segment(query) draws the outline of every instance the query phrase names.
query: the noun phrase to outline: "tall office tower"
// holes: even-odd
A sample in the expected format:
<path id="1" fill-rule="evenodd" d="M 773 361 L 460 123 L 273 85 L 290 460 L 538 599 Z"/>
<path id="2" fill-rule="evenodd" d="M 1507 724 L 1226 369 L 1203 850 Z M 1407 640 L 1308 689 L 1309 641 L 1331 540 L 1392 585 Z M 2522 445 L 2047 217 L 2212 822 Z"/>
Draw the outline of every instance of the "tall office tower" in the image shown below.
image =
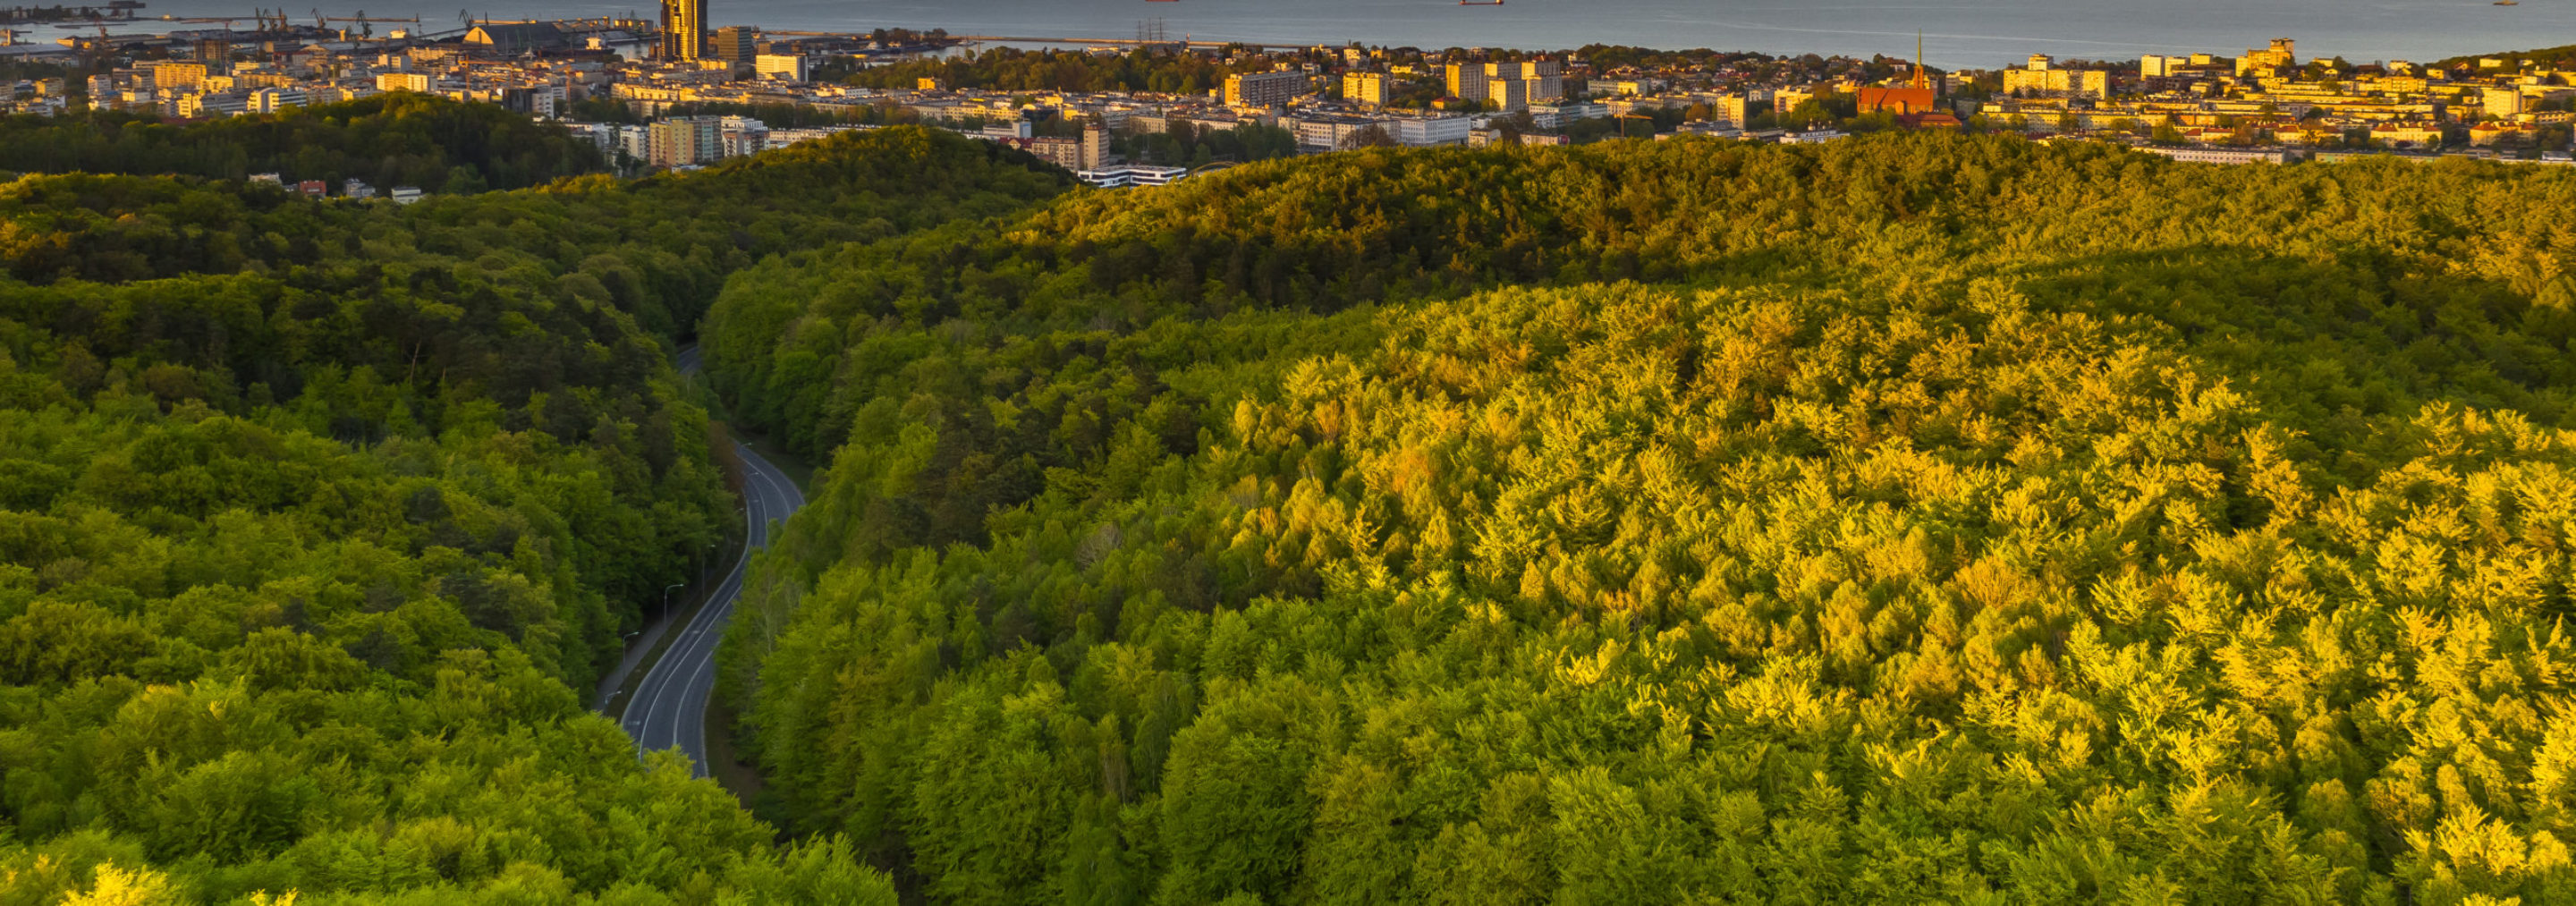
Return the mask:
<path id="1" fill-rule="evenodd" d="M 716 30 L 712 50 L 714 56 L 718 59 L 733 63 L 738 67 L 747 67 L 752 65 L 756 52 L 756 41 L 757 29 L 745 26 L 727 26 Z"/>
<path id="2" fill-rule="evenodd" d="M 663 31 L 660 48 L 664 60 L 696 60 L 702 58 L 705 35 L 706 0 L 663 0 L 661 22 Z"/>

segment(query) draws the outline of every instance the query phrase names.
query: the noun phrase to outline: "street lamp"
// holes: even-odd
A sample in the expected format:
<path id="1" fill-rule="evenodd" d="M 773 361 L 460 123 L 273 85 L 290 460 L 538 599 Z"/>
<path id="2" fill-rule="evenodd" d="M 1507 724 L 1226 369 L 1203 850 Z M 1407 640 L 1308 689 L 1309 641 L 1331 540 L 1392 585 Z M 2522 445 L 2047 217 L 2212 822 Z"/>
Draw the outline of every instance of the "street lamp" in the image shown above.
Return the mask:
<path id="1" fill-rule="evenodd" d="M 681 583 L 668 586 L 664 589 L 664 598 L 661 618 L 667 621 L 668 615 L 668 595 L 671 590 L 683 587 L 687 583 Z"/>

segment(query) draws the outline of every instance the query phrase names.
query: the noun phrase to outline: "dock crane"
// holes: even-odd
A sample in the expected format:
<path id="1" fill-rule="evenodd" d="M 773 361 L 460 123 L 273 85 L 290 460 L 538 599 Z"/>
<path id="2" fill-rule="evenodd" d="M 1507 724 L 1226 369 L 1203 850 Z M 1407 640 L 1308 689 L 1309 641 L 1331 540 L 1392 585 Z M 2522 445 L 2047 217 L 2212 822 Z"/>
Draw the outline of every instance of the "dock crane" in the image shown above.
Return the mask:
<path id="1" fill-rule="evenodd" d="M 417 27 L 421 21 L 418 16 L 408 17 L 369 17 L 364 10 L 358 10 L 355 16 L 347 17 L 332 17 L 323 15 L 317 7 L 313 12 L 318 26 L 324 30 L 332 30 L 331 22 L 359 23 L 361 37 L 372 38 L 372 24 L 377 22 L 394 23 L 407 23 Z M 339 29 L 345 37 L 346 29 Z"/>
<path id="2" fill-rule="evenodd" d="M 80 53 L 85 69 L 93 72 L 103 70 L 114 54 L 114 46 L 109 32 L 105 24 L 99 24 L 97 37 L 81 42 Z"/>

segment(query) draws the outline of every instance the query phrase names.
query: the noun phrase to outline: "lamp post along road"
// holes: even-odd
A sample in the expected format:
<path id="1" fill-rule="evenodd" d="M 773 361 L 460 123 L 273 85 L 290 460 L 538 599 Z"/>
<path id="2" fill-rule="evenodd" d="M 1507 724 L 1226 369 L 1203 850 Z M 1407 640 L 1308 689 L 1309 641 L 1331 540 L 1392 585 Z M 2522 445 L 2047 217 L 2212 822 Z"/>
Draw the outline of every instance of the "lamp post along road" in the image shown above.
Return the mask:
<path id="1" fill-rule="evenodd" d="M 772 524 L 783 522 L 805 503 L 802 492 L 787 475 L 748 446 L 736 441 L 733 450 L 743 467 L 741 500 L 738 508 L 745 530 L 743 551 L 725 574 L 706 590 L 704 602 L 685 624 L 667 626 L 661 631 L 672 634 L 666 650 L 647 669 L 623 713 L 622 726 L 637 743 L 639 752 L 675 748 L 689 758 L 694 775 L 707 776 L 706 718 L 714 680 L 713 658 L 746 579 L 750 557 L 769 543 Z M 686 349 L 679 356 L 680 371 L 693 375 L 698 371 L 697 349 Z M 670 620 L 668 595 L 678 584 L 664 590 L 663 620 Z"/>

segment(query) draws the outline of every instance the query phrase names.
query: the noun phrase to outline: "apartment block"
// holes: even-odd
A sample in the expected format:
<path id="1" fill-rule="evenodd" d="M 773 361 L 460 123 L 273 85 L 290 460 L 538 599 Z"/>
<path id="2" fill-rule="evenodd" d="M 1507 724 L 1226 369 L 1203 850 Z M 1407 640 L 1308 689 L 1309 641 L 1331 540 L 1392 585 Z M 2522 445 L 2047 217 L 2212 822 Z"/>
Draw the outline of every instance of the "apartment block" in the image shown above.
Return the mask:
<path id="1" fill-rule="evenodd" d="M 150 68 L 153 86 L 157 90 L 189 90 L 201 87 L 209 74 L 208 67 L 200 63 L 176 62 L 155 62 Z"/>
<path id="2" fill-rule="evenodd" d="M 1351 72 L 1345 74 L 1342 82 L 1344 99 L 1352 103 L 1381 106 L 1387 102 L 1388 75 L 1380 72 Z"/>
<path id="3" fill-rule="evenodd" d="M 1274 71 L 1262 73 L 1238 74 L 1228 76 L 1223 91 L 1225 105 L 1238 108 L 1283 106 L 1292 99 L 1304 93 L 1307 77 L 1300 71 Z"/>
<path id="4" fill-rule="evenodd" d="M 1543 103 L 1557 100 L 1563 96 L 1561 63 L 1551 60 L 1504 63 L 1452 63 L 1445 67 L 1447 94 L 1461 99 L 1489 104 L 1506 111 L 1522 109 L 1531 103 Z"/>
<path id="5" fill-rule="evenodd" d="M 2096 69 L 2074 70 L 2055 68 L 2053 58 L 2045 54 L 2033 54 L 2025 66 L 2005 69 L 2003 73 L 2003 87 L 2006 94 L 2032 96 L 2077 96 L 2101 98 L 2108 97 L 2110 92 L 2109 72 Z"/>
<path id="6" fill-rule="evenodd" d="M 646 162 L 657 168 L 665 168 L 715 162 L 723 157 L 721 133 L 723 118 L 711 116 L 668 118 L 648 125 Z"/>

